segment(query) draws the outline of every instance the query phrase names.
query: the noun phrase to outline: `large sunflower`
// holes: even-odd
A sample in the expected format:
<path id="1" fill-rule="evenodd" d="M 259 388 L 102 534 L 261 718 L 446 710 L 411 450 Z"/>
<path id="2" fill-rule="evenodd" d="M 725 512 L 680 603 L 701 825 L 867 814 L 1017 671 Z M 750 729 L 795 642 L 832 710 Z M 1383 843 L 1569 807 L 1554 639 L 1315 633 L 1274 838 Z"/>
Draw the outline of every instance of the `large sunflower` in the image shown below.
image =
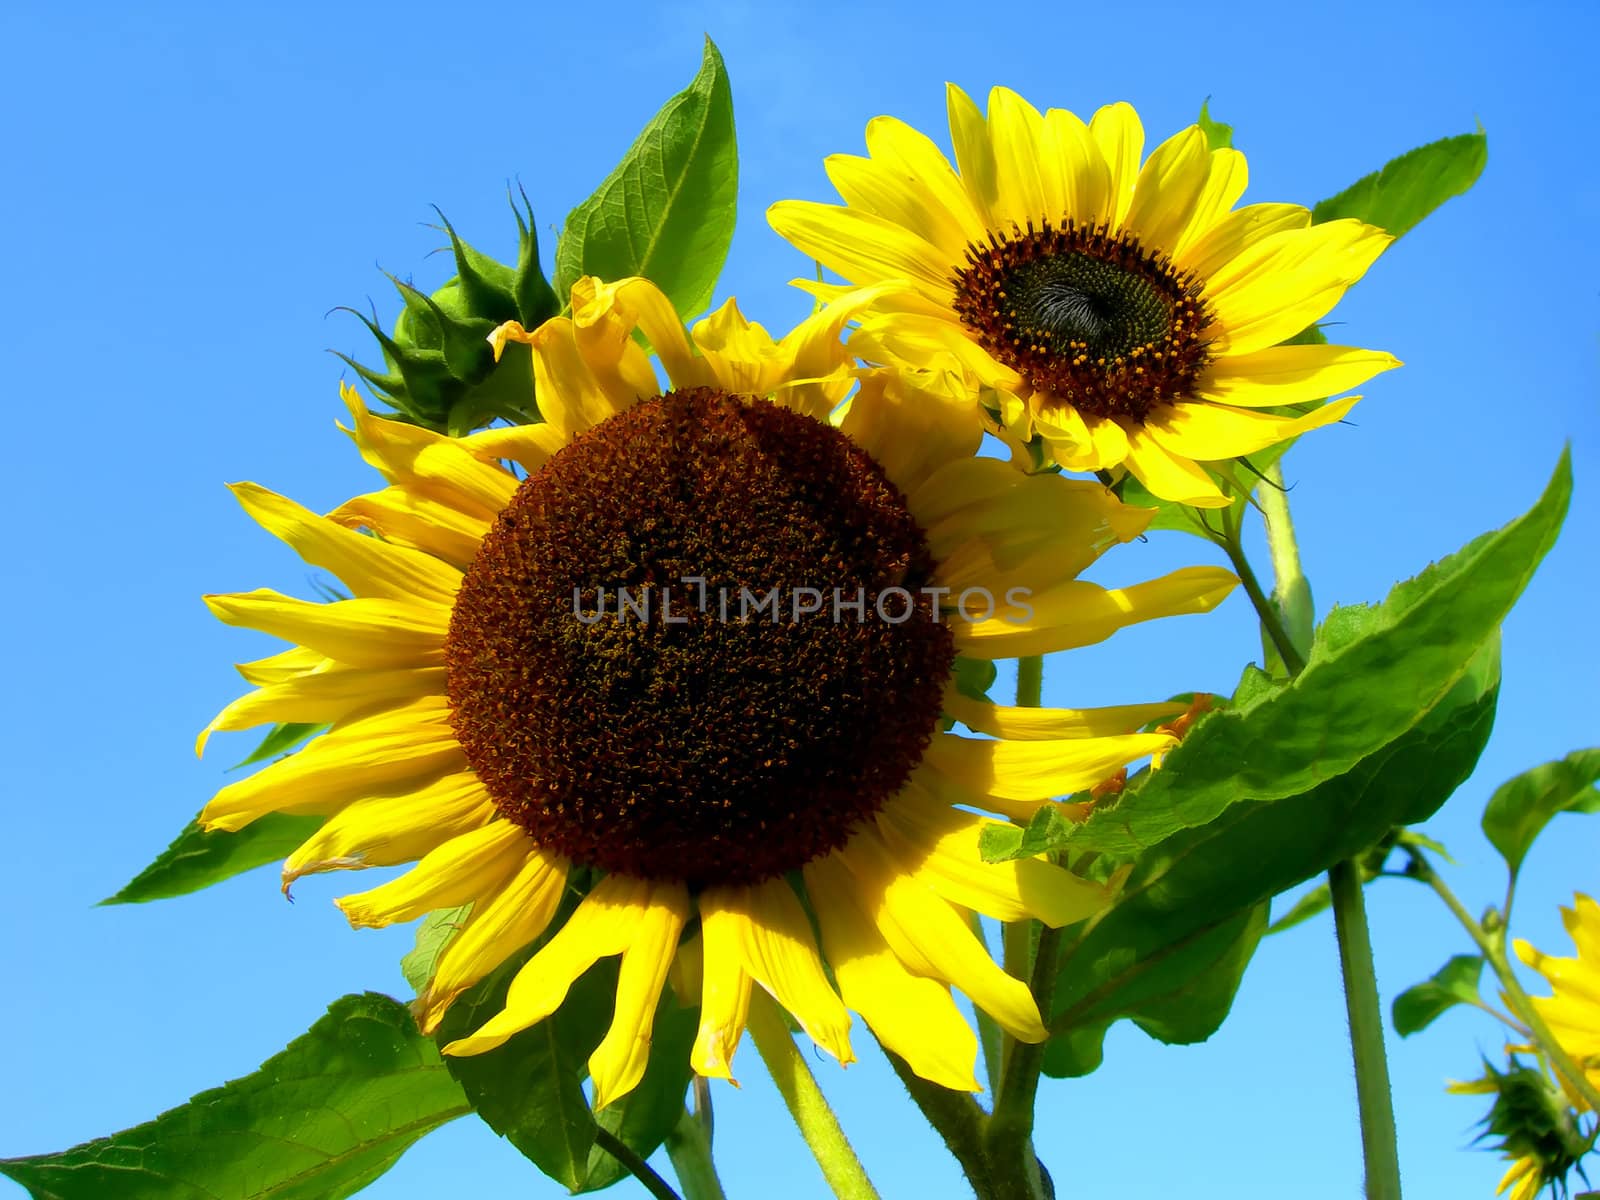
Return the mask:
<path id="1" fill-rule="evenodd" d="M 1072 471 L 1126 467 L 1157 496 L 1206 507 L 1228 503 L 1203 463 L 1234 459 L 1344 417 L 1354 397 L 1301 413 L 1272 411 L 1342 393 L 1399 362 L 1386 353 L 1341 346 L 1279 344 L 1325 316 L 1391 240 L 1383 231 L 1349 219 L 1313 225 L 1307 208 L 1281 202 L 1234 208 L 1246 186 L 1246 160 L 1236 149 L 1210 149 L 1205 132 L 1193 125 L 1161 143 L 1140 166 L 1144 135 L 1138 116 L 1126 102 L 1102 107 L 1088 123 L 1060 108 L 1041 113 L 1009 89 L 993 89 L 986 117 L 960 88 L 948 85 L 948 113 L 957 170 L 927 137 L 896 119 L 881 116 L 867 126 L 868 157 L 832 155 L 825 165 L 846 206 L 784 200 L 768 210 L 777 232 L 856 286 L 898 282 L 875 299 L 853 344 L 867 357 L 916 364 L 949 355 L 985 390 L 1011 439 L 1042 438 L 1055 460 Z"/>
<path id="2" fill-rule="evenodd" d="M 700 1073 L 727 1077 L 755 983 L 771 993 L 821 1046 L 848 1062 L 850 1008 L 925 1078 L 974 1089 L 975 1039 L 950 996 L 954 985 L 1022 1040 L 1046 1036 L 1028 988 L 995 965 L 965 914 L 1073 923 L 1107 904 L 1107 889 L 1041 860 L 985 865 L 976 852 L 985 811 L 1017 818 L 1171 744 L 1168 734 L 1132 732 L 1171 711 L 1165 704 L 1085 711 L 1010 708 L 967 697 L 955 687 L 957 659 L 1035 654 L 1096 642 L 1132 621 L 1211 608 L 1235 582 L 1223 571 L 1196 568 L 1116 591 L 1075 578 L 1109 546 L 1137 535 L 1148 518 L 1092 483 L 1020 475 L 999 461 L 973 458 L 979 435 L 956 383 L 867 375 L 836 427 L 829 419 L 856 382 L 838 333 L 851 308 L 825 309 L 777 343 L 729 304 L 688 333 L 651 283 L 580 280 L 570 317 L 494 335 L 530 343 L 542 423 L 449 438 L 371 414 L 347 391 L 356 446 L 389 484 L 322 517 L 254 484 L 234 488 L 251 517 L 349 587 L 353 597 L 315 604 L 267 591 L 208 597 L 221 620 L 283 637 L 296 647 L 240 669 L 257 689 L 227 707 L 205 732 L 283 721 L 332 724 L 302 751 L 220 791 L 202 813 L 206 828 L 235 830 L 272 811 L 326 814 L 327 823 L 284 864 L 284 885 L 309 872 L 418 862 L 394 881 L 338 902 L 355 926 L 382 926 L 471 901 L 471 912 L 415 1003 L 421 1027 L 432 1031 L 451 1001 L 521 947 L 550 935 L 511 984 L 503 1010 L 445 1052 L 480 1054 L 554 1012 L 575 980 L 601 956 L 621 955 L 614 1021 L 590 1062 L 598 1108 L 634 1088 L 645 1066 L 656 1003 L 690 917 L 698 915 L 701 1023 L 692 1062 Z M 549 930 L 569 880 L 597 880 L 558 930 Z M 670 383 L 661 384 L 635 333 L 648 338 Z M 982 737 L 940 731 L 947 717 Z"/>

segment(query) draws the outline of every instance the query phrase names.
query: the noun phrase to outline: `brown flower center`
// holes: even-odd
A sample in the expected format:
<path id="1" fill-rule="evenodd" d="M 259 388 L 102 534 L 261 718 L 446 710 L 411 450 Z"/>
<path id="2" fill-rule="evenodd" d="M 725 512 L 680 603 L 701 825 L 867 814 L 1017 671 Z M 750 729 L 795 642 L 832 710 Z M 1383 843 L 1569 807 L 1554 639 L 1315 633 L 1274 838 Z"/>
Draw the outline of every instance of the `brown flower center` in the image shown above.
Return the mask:
<path id="1" fill-rule="evenodd" d="M 644 402 L 574 440 L 522 484 L 485 539 L 458 595 L 445 648 L 456 736 L 498 808 L 545 846 L 577 862 L 637 877 L 681 879 L 693 885 L 750 882 L 778 876 L 838 847 L 905 782 L 934 732 L 953 658 L 952 637 L 926 593 L 933 565 L 923 532 L 880 467 L 844 435 L 824 423 L 763 401 L 695 388 Z"/>
<path id="2" fill-rule="evenodd" d="M 988 244 L 968 246 L 968 265 L 956 270 L 954 308 L 990 355 L 1016 370 L 1049 406 L 1064 406 L 1090 416 L 1127 418 L 1141 424 L 1157 406 L 1187 397 L 1210 356 L 1202 334 L 1211 321 L 1199 279 L 1176 269 L 1164 255 L 1145 251 L 1131 234 L 1110 232 L 1105 225 L 1080 226 L 1069 220 L 1059 229 L 1047 221 L 1010 235 L 991 233 Z"/>

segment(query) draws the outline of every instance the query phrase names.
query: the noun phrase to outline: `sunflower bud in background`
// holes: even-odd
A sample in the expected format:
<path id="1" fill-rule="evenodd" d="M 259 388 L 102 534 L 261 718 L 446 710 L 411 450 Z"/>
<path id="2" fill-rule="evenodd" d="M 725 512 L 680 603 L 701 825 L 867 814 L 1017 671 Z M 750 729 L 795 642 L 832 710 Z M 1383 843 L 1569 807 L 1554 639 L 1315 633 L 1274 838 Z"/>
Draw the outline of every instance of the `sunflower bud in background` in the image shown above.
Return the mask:
<path id="1" fill-rule="evenodd" d="M 1510 1200 L 1533 1200 L 1545 1187 L 1554 1185 L 1560 1194 L 1566 1194 L 1566 1178 L 1587 1150 L 1589 1140 L 1582 1133 L 1561 1089 L 1537 1068 L 1526 1066 L 1513 1055 L 1507 1071 L 1501 1072 L 1485 1061 L 1485 1075 L 1477 1081 L 1452 1084 L 1448 1090 L 1458 1094 L 1493 1094 L 1495 1098 L 1479 1138 L 1499 1137 L 1496 1148 L 1512 1161 L 1497 1188 L 1496 1195 L 1509 1195 Z"/>
<path id="2" fill-rule="evenodd" d="M 356 312 L 380 344 L 385 369 L 380 372 L 340 354 L 379 397 L 410 422 L 442 433 L 465 434 L 500 417 L 521 424 L 538 417 L 529 402 L 534 393 L 530 357 L 525 346 L 513 347 L 497 360 L 486 336 L 505 321 L 516 321 L 531 329 L 558 313 L 560 305 L 541 267 L 532 210 L 523 196 L 526 215 L 513 204 L 520 235 L 516 268 L 489 257 L 465 242 L 441 214 L 442 229 L 450 239 L 457 273 L 431 295 L 391 276 L 405 305 L 390 336 L 373 320 Z"/>

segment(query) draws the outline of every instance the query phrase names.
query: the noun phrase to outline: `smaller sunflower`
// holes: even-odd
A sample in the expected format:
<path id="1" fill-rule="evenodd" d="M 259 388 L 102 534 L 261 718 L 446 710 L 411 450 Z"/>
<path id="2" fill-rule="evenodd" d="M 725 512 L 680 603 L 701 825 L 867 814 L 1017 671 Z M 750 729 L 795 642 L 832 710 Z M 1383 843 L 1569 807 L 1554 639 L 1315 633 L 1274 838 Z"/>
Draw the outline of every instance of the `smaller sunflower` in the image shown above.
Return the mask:
<path id="1" fill-rule="evenodd" d="M 1573 908 L 1562 908 L 1563 924 L 1576 945 L 1577 958 L 1555 958 L 1544 954 L 1523 939 L 1513 942 L 1519 959 L 1546 978 L 1554 992 L 1553 996 L 1532 998 L 1532 1003 L 1566 1053 L 1582 1068 L 1591 1084 L 1600 1089 L 1600 906 L 1592 897 L 1578 893 Z M 1584 1098 L 1562 1080 L 1572 1104 L 1581 1111 L 1590 1108 Z"/>
<path id="2" fill-rule="evenodd" d="M 1064 109 L 1041 113 L 1008 88 L 991 91 L 987 116 L 956 86 L 948 85 L 948 108 L 956 170 L 928 137 L 892 117 L 878 117 L 867 126 L 868 157 L 832 155 L 825 166 L 845 206 L 783 200 L 768 211 L 777 232 L 855 286 L 896 283 L 873 301 L 851 346 L 868 358 L 917 366 L 953 357 L 973 383 L 993 394 L 992 406 L 1010 440 L 1040 438 L 1059 464 L 1075 472 L 1125 467 L 1155 495 L 1208 508 L 1229 502 L 1204 463 L 1230 461 L 1343 418 L 1354 396 L 1301 412 L 1292 408 L 1345 392 L 1399 362 L 1387 353 L 1344 346 L 1281 344 L 1324 317 L 1392 239 L 1381 230 L 1349 218 L 1314 225 L 1306 207 L 1278 202 L 1234 208 L 1246 187 L 1246 158 L 1231 148 L 1213 150 L 1198 125 L 1175 133 L 1139 165 L 1145 137 L 1138 115 L 1126 102 L 1102 107 L 1088 123 Z"/>

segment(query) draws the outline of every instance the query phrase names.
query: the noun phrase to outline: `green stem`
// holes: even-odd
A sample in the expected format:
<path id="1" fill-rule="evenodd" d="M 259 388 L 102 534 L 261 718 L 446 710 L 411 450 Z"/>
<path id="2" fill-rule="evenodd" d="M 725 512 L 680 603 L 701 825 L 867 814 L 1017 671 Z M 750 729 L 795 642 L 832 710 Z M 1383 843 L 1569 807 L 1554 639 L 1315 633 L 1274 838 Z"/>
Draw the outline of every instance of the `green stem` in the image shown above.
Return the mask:
<path id="1" fill-rule="evenodd" d="M 976 1195 L 986 1200 L 995 1194 L 985 1136 L 988 1118 L 971 1094 L 951 1090 L 918 1076 L 902 1058 L 885 1047 L 884 1052 L 890 1064 L 925 1117 L 941 1137 L 961 1167 Z"/>
<path id="2" fill-rule="evenodd" d="M 1257 492 L 1266 531 L 1269 551 L 1274 570 L 1273 605 L 1284 624 L 1286 634 L 1302 657 L 1309 655 L 1314 631 L 1314 609 L 1309 584 L 1301 568 L 1299 553 L 1282 474 L 1278 463 L 1272 463 L 1264 473 L 1264 485 Z"/>
<path id="3" fill-rule="evenodd" d="M 1304 669 L 1306 660 L 1296 646 L 1278 610 L 1264 591 L 1240 544 L 1237 527 L 1230 524 L 1229 530 L 1219 540 L 1243 586 L 1260 622 L 1291 675 L 1296 675 Z"/>
<path id="4" fill-rule="evenodd" d="M 678 1193 L 635 1152 L 605 1127 L 599 1126 L 596 1132 L 596 1145 L 612 1156 L 635 1177 L 656 1200 L 682 1200 Z"/>
<path id="5" fill-rule="evenodd" d="M 1002 925 L 1002 965 L 1006 973 L 1017 979 L 1031 979 L 1034 961 L 1033 951 L 1034 921 L 1027 918 Z M 1015 702 L 1018 707 L 1039 707 L 1042 701 L 1043 675 L 1043 656 L 1034 655 L 1018 658 Z M 1008 1072 L 1011 1059 L 1016 1049 L 1015 1039 L 1004 1034 L 1000 1052 L 1001 1076 Z M 1000 1084 L 991 1081 L 991 1094 L 998 1095 Z"/>
<path id="6" fill-rule="evenodd" d="M 668 1135 L 665 1144 L 685 1200 L 726 1200 L 713 1160 L 708 1122 L 702 1114 L 691 1112 L 685 1108 L 673 1130 Z"/>
<path id="7" fill-rule="evenodd" d="M 1399 1200 L 1401 1192 L 1395 1120 L 1384 1038 L 1384 1024 L 1376 983 L 1360 866 L 1352 859 L 1334 865 L 1328 877 L 1334 915 L 1356 1078 L 1368 1200 Z M 1275 463 L 1268 470 L 1259 495 L 1275 579 L 1273 599 L 1266 597 L 1244 554 L 1237 524 L 1229 521 L 1224 546 L 1261 621 L 1291 677 L 1303 672 L 1312 642 L 1314 615 L 1309 587 L 1302 568 L 1281 471 Z"/>
<path id="8" fill-rule="evenodd" d="M 1038 707 L 1042 701 L 1043 656 L 1036 655 L 1018 658 L 1018 674 L 1016 688 L 1016 704 L 1020 707 Z"/>
<path id="9" fill-rule="evenodd" d="M 1384 1030 L 1364 906 L 1363 884 L 1357 864 L 1352 860 L 1336 864 L 1329 873 L 1357 1085 L 1368 1200 L 1399 1200 L 1401 1193 L 1395 1124 L 1384 1043 Z"/>
<path id="10" fill-rule="evenodd" d="M 753 990 L 746 1026 L 762 1058 L 831 1189 L 839 1200 L 878 1200 L 878 1195 L 799 1051 L 775 1002 L 759 989 Z"/>
<path id="11" fill-rule="evenodd" d="M 1023 1200 L 1037 1200 L 1047 1194 L 1031 1139 L 1038 1083 L 1043 1064 L 1046 1045 L 1043 1041 L 1035 1043 L 1016 1042 L 1007 1061 L 1004 1076 L 988 1125 L 985 1139 L 988 1161 L 997 1167 L 995 1196 Z M 1061 937 L 1060 930 L 1046 928 L 1040 933 L 1029 984 L 1042 1018 L 1049 1019 Z"/>
<path id="12" fill-rule="evenodd" d="M 1584 1070 L 1571 1058 L 1540 1015 L 1513 970 L 1506 952 L 1503 928 L 1491 933 L 1473 918 L 1424 857 L 1413 848 L 1408 848 L 1411 858 L 1411 875 L 1429 885 L 1455 916 L 1480 950 L 1503 988 L 1507 1002 L 1513 1014 L 1524 1023 L 1553 1067 L 1587 1103 L 1591 1110 L 1600 1113 L 1600 1091 L 1589 1080 Z"/>

